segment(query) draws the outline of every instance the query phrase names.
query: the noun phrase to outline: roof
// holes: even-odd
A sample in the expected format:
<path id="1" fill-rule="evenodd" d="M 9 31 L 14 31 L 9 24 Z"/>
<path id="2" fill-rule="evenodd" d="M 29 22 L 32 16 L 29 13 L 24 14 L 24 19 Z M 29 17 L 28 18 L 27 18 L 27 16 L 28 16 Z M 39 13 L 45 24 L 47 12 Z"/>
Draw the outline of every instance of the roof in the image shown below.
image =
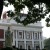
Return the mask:
<path id="1" fill-rule="evenodd" d="M 12 20 L 8 19 L 3 19 L 1 20 L 0 21 L 0 25 L 10 25 L 21 26 L 25 26 L 21 24 L 16 22 L 15 20 L 11 19 Z M 29 27 L 41 27 L 42 28 L 41 22 L 39 22 L 35 23 L 33 25 L 33 23 L 26 25 Z"/>
<path id="2" fill-rule="evenodd" d="M 13 19 L 10 20 L 9 18 L 3 19 L 5 18 L 1 19 L 0 20 L 0 25 L 17 25 L 15 26 L 19 25 L 17 26 L 24 26 L 22 24 L 18 23 Z M 32 23 L 27 25 L 27 26 L 32 27 L 41 27 L 42 28 L 41 22 L 39 22 L 35 23 L 34 24 Z M 28 15 L 26 14 L 20 13 L 21 16 L 22 14 L 25 18 L 25 15 Z M 4 13 L 5 14 L 4 17 L 7 15 Z"/>

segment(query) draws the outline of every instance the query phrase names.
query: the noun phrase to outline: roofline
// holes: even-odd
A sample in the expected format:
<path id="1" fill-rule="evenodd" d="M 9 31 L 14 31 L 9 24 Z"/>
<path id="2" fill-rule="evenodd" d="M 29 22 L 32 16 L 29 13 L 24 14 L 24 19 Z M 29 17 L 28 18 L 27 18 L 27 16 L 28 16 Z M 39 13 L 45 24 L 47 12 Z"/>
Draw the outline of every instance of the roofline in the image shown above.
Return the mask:
<path id="1" fill-rule="evenodd" d="M 43 26 L 33 26 L 29 25 L 25 26 L 21 24 L 17 24 L 11 23 L 0 23 L 1 26 L 16 26 L 25 27 L 36 28 L 43 28 Z"/>

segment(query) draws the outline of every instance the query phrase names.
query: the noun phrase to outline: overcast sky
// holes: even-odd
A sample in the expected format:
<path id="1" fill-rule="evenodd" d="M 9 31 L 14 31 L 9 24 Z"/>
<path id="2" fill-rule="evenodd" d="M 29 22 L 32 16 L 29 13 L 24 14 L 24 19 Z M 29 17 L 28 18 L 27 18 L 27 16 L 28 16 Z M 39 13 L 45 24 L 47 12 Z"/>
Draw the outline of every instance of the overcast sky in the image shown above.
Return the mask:
<path id="1" fill-rule="evenodd" d="M 42 19 L 41 23 L 42 21 L 43 30 L 42 28 L 43 34 L 43 36 L 47 38 L 50 38 L 50 27 L 46 27 L 45 19 Z M 10 10 L 14 10 L 13 6 L 12 5 L 10 6 L 7 8 L 8 7 L 4 7 L 3 12 Z M 27 13 L 27 8 L 25 8 L 24 13 Z M 47 16 L 48 16 L 48 15 L 47 14 Z"/>

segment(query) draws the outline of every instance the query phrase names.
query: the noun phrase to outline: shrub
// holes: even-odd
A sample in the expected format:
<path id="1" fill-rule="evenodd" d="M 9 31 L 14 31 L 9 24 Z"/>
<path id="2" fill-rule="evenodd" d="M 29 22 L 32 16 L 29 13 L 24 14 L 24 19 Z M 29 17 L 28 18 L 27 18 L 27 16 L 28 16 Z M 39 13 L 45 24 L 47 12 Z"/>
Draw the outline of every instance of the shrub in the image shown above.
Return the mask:
<path id="1" fill-rule="evenodd" d="M 45 50 L 47 49 L 43 49 L 41 50 Z"/>
<path id="2" fill-rule="evenodd" d="M 2 50 L 12 50 L 12 48 L 8 47 L 4 48 L 0 49 Z"/>

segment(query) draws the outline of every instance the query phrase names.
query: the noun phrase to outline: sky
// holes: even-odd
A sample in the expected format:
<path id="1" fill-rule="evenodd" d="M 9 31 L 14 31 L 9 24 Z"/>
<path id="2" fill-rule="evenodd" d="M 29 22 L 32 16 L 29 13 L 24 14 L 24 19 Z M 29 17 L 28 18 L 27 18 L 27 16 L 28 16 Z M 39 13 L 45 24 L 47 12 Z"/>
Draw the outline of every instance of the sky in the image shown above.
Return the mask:
<path id="1" fill-rule="evenodd" d="M 42 29 L 43 37 L 50 38 L 50 27 L 46 27 L 46 24 L 45 19 L 43 19 L 41 20 L 43 28 Z M 14 10 L 13 6 L 11 5 L 12 6 L 5 7 L 3 8 L 3 12 L 10 10 Z M 24 13 L 27 13 L 27 8 L 25 8 Z M 47 14 L 46 18 L 48 16 Z M 21 12 L 23 12 L 22 10 Z"/>
<path id="2" fill-rule="evenodd" d="M 44 37 L 49 38 L 50 38 L 50 27 L 46 27 L 46 24 L 45 19 L 42 19 L 41 23 L 42 22 L 43 29 L 42 27 L 43 35 Z"/>

